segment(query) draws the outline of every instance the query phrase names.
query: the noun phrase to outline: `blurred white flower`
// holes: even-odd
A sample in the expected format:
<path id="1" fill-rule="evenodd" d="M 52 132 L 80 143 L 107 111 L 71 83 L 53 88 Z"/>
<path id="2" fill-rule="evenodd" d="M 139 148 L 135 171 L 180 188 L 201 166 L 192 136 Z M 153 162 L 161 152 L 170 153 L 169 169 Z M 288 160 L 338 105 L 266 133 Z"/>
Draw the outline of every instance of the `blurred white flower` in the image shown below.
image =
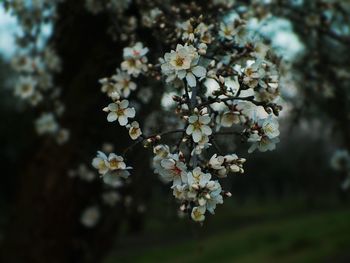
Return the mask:
<path id="1" fill-rule="evenodd" d="M 40 117 L 35 121 L 36 130 L 39 135 L 46 134 L 53 134 L 57 132 L 59 128 L 59 126 L 53 114 L 49 112 L 50 113 L 42 113 Z"/>
<path id="2" fill-rule="evenodd" d="M 20 77 L 16 85 L 15 90 L 15 95 L 20 97 L 22 99 L 27 99 L 31 97 L 34 93 L 35 92 L 36 82 L 32 77 L 28 76 L 26 77 Z"/>
<path id="3" fill-rule="evenodd" d="M 100 211 L 98 207 L 94 206 L 92 206 L 83 211 L 82 215 L 80 220 L 83 225 L 88 228 L 93 228 L 98 222 L 100 218 Z"/>

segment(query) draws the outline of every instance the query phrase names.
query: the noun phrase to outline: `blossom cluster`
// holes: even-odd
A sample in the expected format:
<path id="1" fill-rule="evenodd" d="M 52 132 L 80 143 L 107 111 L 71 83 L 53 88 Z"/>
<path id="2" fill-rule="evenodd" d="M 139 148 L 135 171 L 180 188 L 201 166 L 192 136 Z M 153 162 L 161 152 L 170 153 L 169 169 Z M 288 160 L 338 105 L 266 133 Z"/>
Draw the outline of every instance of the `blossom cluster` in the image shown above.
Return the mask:
<path id="1" fill-rule="evenodd" d="M 93 200 L 88 200 L 81 214 L 80 221 L 83 226 L 89 228 L 94 228 L 105 215 L 106 210 L 110 209 L 114 209 L 118 206 L 125 206 L 127 209 L 134 201 L 131 195 L 122 196 L 122 192 L 127 188 L 129 182 L 121 178 L 122 177 L 126 178 L 129 174 L 126 172 L 129 168 L 125 166 L 125 164 L 121 158 L 112 153 L 114 148 L 113 144 L 107 143 L 102 144 L 102 150 L 107 153 L 107 155 L 99 151 L 98 157 L 95 158 L 93 162 L 94 167 L 99 170 L 99 174 L 103 179 L 102 188 L 101 183 L 98 179 L 98 175 L 95 170 L 90 169 L 90 167 L 84 163 L 80 163 L 76 168 L 68 171 L 68 177 L 81 185 L 81 187 L 93 184 L 101 189 L 98 198 L 94 198 Z M 137 207 L 140 213 L 145 210 L 144 204 L 138 204 Z"/>
<path id="2" fill-rule="evenodd" d="M 60 88 L 54 84 L 54 75 L 61 71 L 61 61 L 54 48 L 47 43 L 44 27 L 44 23 L 53 22 L 55 18 L 55 8 L 59 0 L 52 1 L 42 0 L 22 1 L 6 0 L 4 4 L 6 9 L 16 16 L 21 27 L 22 33 L 16 36 L 16 42 L 20 51 L 16 52 L 12 59 L 12 67 L 17 75 L 14 85 L 14 93 L 19 99 L 24 101 L 33 107 L 42 109 L 41 114 L 35 122 L 36 130 L 39 135 L 48 134 L 54 137 L 58 144 L 64 144 L 69 138 L 69 131 L 65 128 L 61 127 L 58 120 L 65 111 L 65 107 L 60 98 Z M 44 45 L 38 43 L 44 42 Z"/>
<path id="3" fill-rule="evenodd" d="M 231 193 L 223 189 L 220 181 L 232 174 L 243 174 L 246 160 L 233 153 L 222 154 L 223 151 L 218 143 L 219 137 L 229 136 L 250 144 L 247 152 L 274 150 L 279 140 L 278 118 L 281 107 L 279 103 L 278 70 L 271 57 L 268 46 L 250 35 L 243 20 L 238 17 L 231 21 L 218 22 L 212 19 L 205 20 L 203 16 L 195 17 L 179 22 L 165 21 L 163 10 L 158 9 L 146 11 L 164 22 L 164 28 L 174 28 L 168 31 L 172 37 L 169 41 L 171 49 L 151 64 L 145 55 L 151 51 L 140 42 L 124 49 L 121 66 L 112 77 L 101 79 L 102 91 L 114 101 L 104 108 L 109 122 L 118 121 L 119 125 L 128 127 L 131 139 L 136 140 L 121 156 L 114 154 L 108 156 L 100 152 L 92 163 L 109 184 L 110 177 L 119 178 L 129 175 L 125 154 L 137 144 L 143 143 L 145 147 L 153 148 L 153 161 L 154 171 L 164 183 L 169 184 L 175 198 L 180 204 L 180 210 L 187 213 L 191 219 L 199 223 L 205 220 L 207 213 L 214 214 L 217 205 L 223 203 L 226 197 L 230 197 Z M 137 78 L 141 76 L 158 82 L 162 81 L 165 88 L 173 90 L 176 95 L 172 97 L 176 125 L 176 129 L 153 133 L 141 132 L 140 123 L 128 120 L 135 117 L 136 111 L 130 104 L 128 98 L 133 91 L 140 89 Z M 179 136 L 175 145 L 169 145 L 161 142 L 166 136 Z M 147 27 L 159 26 L 148 22 Z M 169 127 L 173 127 L 174 118 L 172 118 Z"/>
<path id="4" fill-rule="evenodd" d="M 141 42 L 137 42 L 134 46 L 124 48 L 123 53 L 123 61 L 120 68 L 117 69 L 115 74 L 110 77 L 100 79 L 99 81 L 102 86 L 101 91 L 106 94 L 113 101 L 102 110 L 108 113 L 107 118 L 108 122 L 113 122 L 118 121 L 119 125 L 124 126 L 128 129 L 131 140 L 137 140 L 142 134 L 140 124 L 136 121 L 130 122 L 130 119 L 134 118 L 136 113 L 135 108 L 131 107 L 128 99 L 132 92 L 137 89 L 137 84 L 132 80 L 143 74 L 146 74 L 148 70 L 147 59 L 146 55 L 149 51 L 147 47 L 144 47 Z"/>

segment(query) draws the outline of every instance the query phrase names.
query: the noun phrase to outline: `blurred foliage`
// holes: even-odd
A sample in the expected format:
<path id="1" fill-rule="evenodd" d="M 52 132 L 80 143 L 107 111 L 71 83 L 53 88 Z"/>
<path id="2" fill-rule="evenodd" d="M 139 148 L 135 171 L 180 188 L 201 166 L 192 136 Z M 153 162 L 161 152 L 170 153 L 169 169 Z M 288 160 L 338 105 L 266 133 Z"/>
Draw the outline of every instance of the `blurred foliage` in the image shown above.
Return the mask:
<path id="1" fill-rule="evenodd" d="M 270 201 L 262 205 L 253 201 L 244 206 L 238 206 L 232 203 L 230 208 L 222 209 L 204 228 L 187 229 L 184 222 L 179 222 L 175 224 L 164 224 L 164 221 L 148 220 L 147 228 L 144 235 L 140 238 L 122 236 L 117 241 L 118 251 L 113 253 L 104 263 L 127 262 L 206 262 L 210 261 L 219 262 L 333 262 L 348 262 L 350 255 L 346 252 L 350 241 L 350 230 L 349 225 L 350 211 L 330 200 L 324 202 L 316 208 L 311 209 L 300 199 L 288 199 L 280 202 Z M 197 234 L 195 239 L 190 237 L 193 232 Z"/>

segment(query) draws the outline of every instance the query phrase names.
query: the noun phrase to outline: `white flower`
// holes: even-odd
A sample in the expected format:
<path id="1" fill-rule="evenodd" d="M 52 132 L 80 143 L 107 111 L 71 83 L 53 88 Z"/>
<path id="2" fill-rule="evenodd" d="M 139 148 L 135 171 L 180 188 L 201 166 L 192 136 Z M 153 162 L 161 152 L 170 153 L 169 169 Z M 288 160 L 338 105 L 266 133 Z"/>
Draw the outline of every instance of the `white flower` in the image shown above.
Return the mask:
<path id="1" fill-rule="evenodd" d="M 43 100 L 43 96 L 40 92 L 36 90 L 33 95 L 29 98 L 29 101 L 32 106 L 36 106 Z"/>
<path id="2" fill-rule="evenodd" d="M 59 130 L 56 135 L 56 139 L 57 143 L 61 145 L 62 144 L 66 143 L 69 139 L 70 135 L 70 131 L 67 129 L 62 128 L 62 129 Z"/>
<path id="3" fill-rule="evenodd" d="M 40 117 L 35 121 L 36 130 L 39 135 L 46 134 L 53 134 L 57 132 L 59 128 L 59 126 L 53 114 L 51 113 L 42 113 Z"/>
<path id="4" fill-rule="evenodd" d="M 100 174 L 102 175 L 107 173 L 109 169 L 108 166 L 108 159 L 106 155 L 103 152 L 99 151 L 97 153 L 97 157 L 94 158 L 92 162 L 92 166 L 96 169 L 97 169 Z"/>
<path id="5" fill-rule="evenodd" d="M 236 32 L 235 27 L 233 23 L 225 24 L 227 23 L 221 23 L 220 26 L 219 36 L 223 39 L 224 39 L 232 41 Z"/>
<path id="6" fill-rule="evenodd" d="M 198 66 L 199 59 L 199 55 L 195 47 L 186 45 L 185 46 L 178 44 L 175 51 L 173 50 L 169 53 L 165 53 L 164 59 L 165 60 L 161 59 L 162 64 L 161 68 L 163 74 L 167 76 L 166 82 L 170 82 L 175 80 L 177 78 L 182 80 L 182 79 L 186 78 L 187 84 L 191 87 L 196 87 L 196 78 L 205 78 L 207 70 L 202 66 Z"/>
<path id="7" fill-rule="evenodd" d="M 98 207 L 93 206 L 88 208 L 82 213 L 80 221 L 86 227 L 91 228 L 95 226 L 98 222 L 100 218 L 100 212 L 98 208 Z"/>
<path id="8" fill-rule="evenodd" d="M 130 175 L 129 169 L 133 169 L 130 167 L 126 167 L 125 169 L 121 169 L 110 171 L 109 171 L 105 174 L 102 176 L 104 183 L 113 187 L 116 187 L 120 185 L 120 179 L 123 178 L 125 179 L 129 177 Z"/>
<path id="9" fill-rule="evenodd" d="M 269 49 L 269 47 L 268 46 L 261 42 L 255 42 L 257 43 L 253 43 L 253 51 L 255 51 L 251 54 L 253 55 L 257 58 L 262 59 L 264 59 Z"/>
<path id="10" fill-rule="evenodd" d="M 270 151 L 274 150 L 276 148 L 276 144 L 279 142 L 279 138 L 274 138 L 270 139 L 269 137 L 265 136 L 261 136 L 255 133 L 252 133 L 248 139 L 248 142 L 253 142 L 253 143 L 247 152 L 252 153 L 255 149 L 259 149 L 259 151 L 263 152 Z"/>
<path id="11" fill-rule="evenodd" d="M 18 55 L 13 58 L 11 62 L 12 67 L 17 71 L 20 72 L 32 73 L 34 70 L 34 60 L 31 58 L 27 56 L 23 55 Z"/>
<path id="12" fill-rule="evenodd" d="M 205 218 L 206 207 L 202 206 L 198 206 L 200 207 L 195 207 L 192 209 L 191 216 L 192 219 L 197 222 L 202 222 L 206 219 Z"/>
<path id="13" fill-rule="evenodd" d="M 247 85 L 251 88 L 254 88 L 258 86 L 259 82 L 260 79 L 264 77 L 265 73 L 264 69 L 261 66 L 261 61 L 257 60 L 257 61 L 252 64 L 253 65 L 248 66 L 244 69 L 243 70 L 244 74 L 243 83 Z"/>
<path id="14" fill-rule="evenodd" d="M 248 152 L 250 153 L 254 151 L 257 147 L 260 151 L 264 152 L 270 150 L 274 150 L 276 146 L 276 145 L 279 141 L 278 137 L 280 133 L 278 129 L 279 125 L 277 119 L 275 118 L 271 115 L 267 116 L 269 117 L 263 119 L 259 119 L 257 123 L 254 125 L 251 133 L 248 139 L 248 142 L 253 142 L 252 146 L 249 148 Z"/>
<path id="15" fill-rule="evenodd" d="M 181 200 L 186 200 L 188 191 L 188 185 L 184 184 L 182 185 L 175 185 L 172 187 L 173 191 L 173 194 L 176 199 Z"/>
<path id="16" fill-rule="evenodd" d="M 110 170 L 114 171 L 115 170 L 121 170 L 126 169 L 126 165 L 122 156 L 119 156 L 113 153 L 110 153 L 107 160 L 107 166 Z"/>
<path id="17" fill-rule="evenodd" d="M 188 173 L 187 175 L 188 183 L 191 188 L 193 188 L 197 186 L 201 188 L 204 188 L 211 178 L 211 174 L 209 173 L 204 173 L 202 172 L 200 167 L 196 167 L 193 171 Z"/>
<path id="18" fill-rule="evenodd" d="M 238 111 L 228 111 L 224 113 L 223 114 L 221 120 L 221 125 L 224 127 L 230 127 L 234 124 L 239 124 L 241 120 L 240 116 L 240 112 Z"/>
<path id="19" fill-rule="evenodd" d="M 209 124 L 211 120 L 208 114 L 202 115 L 200 115 L 196 114 L 189 117 L 189 124 L 186 130 L 186 134 L 188 135 L 192 135 L 193 141 L 197 143 L 201 140 L 203 136 L 208 136 L 212 134 L 212 130 L 211 129 L 208 125 Z"/>
<path id="20" fill-rule="evenodd" d="M 109 122 L 113 122 L 117 120 L 121 126 L 125 126 L 128 122 L 128 118 L 134 118 L 135 116 L 135 109 L 133 108 L 128 108 L 129 104 L 129 100 L 124 100 L 120 101 L 116 101 L 115 103 L 110 103 L 107 108 L 103 110 L 109 112 L 107 119 Z"/>
<path id="21" fill-rule="evenodd" d="M 131 92 L 132 91 L 136 90 L 137 86 L 134 82 L 131 81 L 130 75 L 126 73 L 121 71 L 118 68 L 117 73 L 117 74 L 112 76 L 112 79 L 116 82 L 114 86 L 119 94 L 126 98 L 129 97 L 129 96 Z"/>
<path id="22" fill-rule="evenodd" d="M 272 115 L 269 115 L 269 117 L 263 120 L 261 124 L 262 129 L 267 137 L 271 139 L 276 137 L 279 136 L 280 132 L 279 131 L 279 124 L 277 118 L 272 117 Z"/>
<path id="23" fill-rule="evenodd" d="M 143 57 L 147 54 L 149 50 L 147 47 L 143 47 L 143 45 L 141 42 L 137 42 L 134 46 L 130 47 L 128 47 L 124 48 L 123 53 L 124 60 L 125 59 L 131 58 L 135 59 L 138 59 Z"/>
<path id="24" fill-rule="evenodd" d="M 160 158 L 164 158 L 168 156 L 170 152 L 169 147 L 170 146 L 166 145 L 161 144 L 163 145 L 158 145 L 153 148 L 153 153 L 157 156 L 162 157 Z"/>
<path id="25" fill-rule="evenodd" d="M 137 121 L 133 121 L 130 126 L 129 129 L 129 134 L 132 140 L 135 140 L 139 138 L 142 134 L 142 132 L 139 126 L 139 123 Z"/>
<path id="26" fill-rule="evenodd" d="M 350 155 L 348 151 L 344 149 L 338 149 L 333 155 L 331 159 L 331 166 L 334 170 L 339 171 L 343 171 L 347 169 L 350 169 Z"/>
<path id="27" fill-rule="evenodd" d="M 236 173 L 244 173 L 243 166 L 243 165 L 246 161 L 247 160 L 243 158 L 239 158 L 236 154 L 229 154 L 231 155 L 226 155 L 224 156 L 225 160 L 225 165 L 226 163 L 228 167 L 231 172 Z"/>
<path id="28" fill-rule="evenodd" d="M 217 156 L 217 154 L 215 154 L 210 158 L 209 162 L 209 166 L 213 169 L 218 170 L 220 170 L 226 167 L 223 166 L 225 159 L 223 156 Z"/>
<path id="29" fill-rule="evenodd" d="M 110 153 L 108 157 L 103 153 L 102 152 L 98 152 L 97 157 L 94 158 L 92 162 L 93 167 L 97 169 L 100 174 L 101 174 L 105 183 L 114 187 L 119 186 L 120 184 L 120 178 L 127 178 L 130 174 L 128 170 L 132 169 L 132 167 L 127 167 L 122 156 L 119 156 L 113 153 Z"/>
<path id="30" fill-rule="evenodd" d="M 209 190 L 209 195 L 206 199 L 206 209 L 212 214 L 214 214 L 214 211 L 218 203 L 219 204 L 223 204 L 223 198 L 221 194 L 222 190 L 221 185 L 216 181 L 210 181 L 210 183 L 206 185 Z"/>
<path id="31" fill-rule="evenodd" d="M 16 83 L 15 94 L 16 95 L 23 99 L 27 99 L 31 97 L 34 94 L 36 85 L 36 81 L 31 77 L 20 77 L 20 78 L 17 84 Z"/>
<path id="32" fill-rule="evenodd" d="M 139 99 L 145 104 L 147 104 L 151 99 L 153 94 L 152 89 L 147 87 L 148 88 L 144 88 L 140 89 L 140 90 L 137 95 L 138 99 Z"/>
<path id="33" fill-rule="evenodd" d="M 136 77 L 143 72 L 146 72 L 148 69 L 146 64 L 148 60 L 145 56 L 148 52 L 148 48 L 144 48 L 142 44 L 142 43 L 139 42 L 134 45 L 136 46 L 124 48 L 123 54 L 124 58 L 124 60 L 121 64 L 121 69 L 127 72 L 127 74 L 132 75 Z"/>
<path id="34" fill-rule="evenodd" d="M 235 40 L 236 43 L 240 45 L 244 44 L 246 41 L 246 32 L 244 24 L 244 21 L 238 19 L 234 21 L 226 24 L 227 23 L 221 23 L 220 26 L 219 37 L 220 35 L 221 39 L 230 41 Z"/>
<path id="35" fill-rule="evenodd" d="M 77 173 L 81 180 L 88 182 L 92 182 L 96 177 L 95 173 L 88 169 L 85 164 L 80 164 L 78 168 Z"/>
<path id="36" fill-rule="evenodd" d="M 110 97 L 112 97 L 115 99 L 119 99 L 120 97 L 120 95 L 116 86 L 116 84 L 113 80 L 112 78 L 101 78 L 103 79 L 99 79 L 99 83 L 102 85 L 101 90 L 104 93 L 108 93 L 106 94 Z"/>
<path id="37" fill-rule="evenodd" d="M 109 191 L 102 194 L 102 198 L 103 202 L 107 205 L 112 206 L 116 205 L 121 199 L 121 197 L 119 193 L 115 191 Z"/>
<path id="38" fill-rule="evenodd" d="M 156 172 L 160 175 L 162 180 L 166 182 L 173 182 L 173 185 L 180 185 L 183 183 L 187 182 L 187 169 L 186 164 L 179 160 L 179 156 L 176 154 L 171 155 L 171 156 L 161 160 L 159 164 L 160 164 L 159 167 L 156 167 Z"/>
<path id="39" fill-rule="evenodd" d="M 195 153 L 197 155 L 201 154 L 203 149 L 206 149 L 210 147 L 212 145 L 209 142 L 209 137 L 204 135 L 204 137 L 203 135 L 201 139 L 195 146 L 195 147 L 191 153 L 192 157 Z"/>
<path id="40" fill-rule="evenodd" d="M 44 58 L 47 68 L 51 71 L 55 72 L 59 72 L 61 69 L 61 63 L 60 59 L 56 53 L 55 50 L 50 47 L 46 47 L 44 51 Z"/>

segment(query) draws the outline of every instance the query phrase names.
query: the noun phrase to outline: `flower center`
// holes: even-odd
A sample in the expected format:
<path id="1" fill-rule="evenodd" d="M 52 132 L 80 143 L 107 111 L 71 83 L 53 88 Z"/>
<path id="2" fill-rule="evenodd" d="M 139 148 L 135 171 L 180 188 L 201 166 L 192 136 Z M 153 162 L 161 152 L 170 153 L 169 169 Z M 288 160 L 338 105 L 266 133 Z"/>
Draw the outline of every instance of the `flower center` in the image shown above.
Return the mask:
<path id="1" fill-rule="evenodd" d="M 173 171 L 175 175 L 180 175 L 181 173 L 181 168 L 180 170 L 177 166 L 173 166 L 175 167 L 171 170 Z"/>
<path id="2" fill-rule="evenodd" d="M 197 120 L 194 124 L 193 122 L 193 126 L 195 130 L 199 130 L 201 128 L 202 124 L 198 121 Z"/>
<path id="3" fill-rule="evenodd" d="M 117 159 L 113 159 L 109 161 L 111 168 L 116 169 L 119 167 L 120 161 L 117 160 Z"/>
<path id="4" fill-rule="evenodd" d="M 180 67 L 183 66 L 184 62 L 185 59 L 182 57 L 178 56 L 175 61 L 176 66 Z"/>
<path id="5" fill-rule="evenodd" d="M 118 108 L 117 112 L 116 112 L 118 116 L 123 116 L 124 114 L 124 109 Z"/>

